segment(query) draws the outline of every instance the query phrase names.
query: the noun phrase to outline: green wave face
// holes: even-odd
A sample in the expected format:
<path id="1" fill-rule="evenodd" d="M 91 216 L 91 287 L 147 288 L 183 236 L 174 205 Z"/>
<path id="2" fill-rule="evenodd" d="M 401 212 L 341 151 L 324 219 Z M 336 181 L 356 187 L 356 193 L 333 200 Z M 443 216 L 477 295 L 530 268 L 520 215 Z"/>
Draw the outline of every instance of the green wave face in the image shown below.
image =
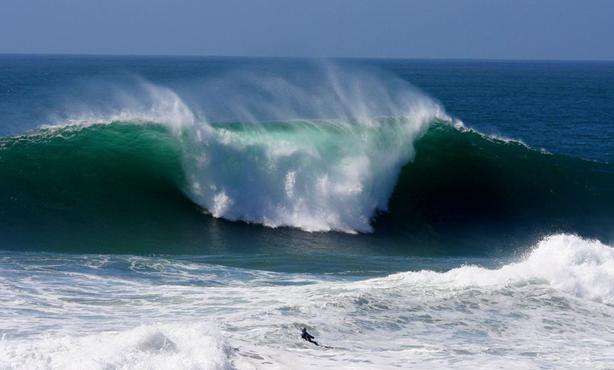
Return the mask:
<path id="1" fill-rule="evenodd" d="M 91 250 L 110 244 L 115 246 L 142 245 L 152 238 L 166 240 L 165 235 L 172 238 L 173 228 L 196 221 L 193 206 L 180 191 L 184 180 L 181 164 L 181 148 L 165 127 L 160 125 L 139 125 L 119 123 L 86 127 L 67 127 L 44 129 L 24 136 L 4 138 L 0 141 L 0 204 L 0 227 L 5 247 L 13 247 L 25 242 L 36 247 L 50 244 L 69 247 L 88 246 Z M 169 233 L 162 233 L 157 230 L 171 229 Z"/>
<path id="2" fill-rule="evenodd" d="M 367 245 L 378 247 L 378 240 L 394 240 L 401 250 L 408 244 L 439 245 L 470 235 L 469 241 L 488 240 L 488 236 L 508 236 L 513 240 L 551 231 L 571 231 L 610 240 L 614 216 L 614 170 L 611 165 L 539 152 L 518 143 L 492 139 L 475 132 L 459 130 L 444 123 L 434 123 L 404 154 L 401 173 L 394 165 L 386 165 L 377 153 L 400 148 L 395 130 L 386 132 L 366 127 L 348 132 L 345 128 L 315 123 L 276 123 L 255 127 L 245 124 L 214 124 L 216 142 L 198 143 L 209 147 L 206 151 L 185 139 L 189 132 L 177 135 L 165 125 L 121 122 L 78 127 L 72 126 L 43 129 L 23 136 L 0 139 L 0 236 L 3 248 L 24 248 L 119 252 L 202 253 L 203 249 L 238 248 L 270 248 L 286 244 L 289 235 L 306 243 Z M 286 174 L 291 169 L 297 171 L 292 196 L 298 199 L 315 199 L 309 186 L 318 166 L 346 166 L 341 158 L 366 153 L 353 146 L 347 135 L 365 139 L 369 152 L 383 165 L 369 173 L 375 177 L 392 179 L 390 190 L 373 182 L 358 190 L 375 194 L 347 199 L 373 203 L 356 205 L 350 212 L 363 212 L 372 228 L 370 234 L 304 233 L 294 228 L 272 229 L 223 219 L 258 222 L 257 218 L 241 218 L 242 212 L 271 212 L 265 208 L 277 206 L 287 212 L 287 179 L 265 174 Z M 261 197 L 246 210 L 236 198 L 228 213 L 210 217 L 206 195 L 194 193 L 195 180 L 201 185 L 211 185 L 210 178 L 220 187 L 236 180 L 234 188 L 250 197 Z M 288 154 L 272 165 L 270 149 L 275 142 L 316 150 L 308 155 Z M 191 161 L 215 158 L 205 170 Z M 254 171 L 254 166 L 269 166 L 269 172 Z"/>
<path id="3" fill-rule="evenodd" d="M 518 142 L 490 138 L 469 130 L 458 130 L 446 125 L 434 125 L 416 144 L 416 159 L 405 166 L 390 200 L 390 213 L 379 217 L 383 228 L 389 232 L 407 232 L 419 225 L 428 225 L 436 230 L 446 229 L 457 234 L 469 233 L 478 238 L 485 233 L 500 236 L 517 236 L 563 231 L 578 233 L 611 241 L 614 234 L 614 166 L 531 149 Z"/>

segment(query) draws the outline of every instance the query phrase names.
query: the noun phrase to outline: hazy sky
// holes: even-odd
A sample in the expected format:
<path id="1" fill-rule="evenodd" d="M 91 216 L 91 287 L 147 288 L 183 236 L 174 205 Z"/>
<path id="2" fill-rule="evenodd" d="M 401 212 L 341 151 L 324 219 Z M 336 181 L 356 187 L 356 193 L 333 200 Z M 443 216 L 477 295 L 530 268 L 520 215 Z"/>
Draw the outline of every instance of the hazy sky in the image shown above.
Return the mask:
<path id="1" fill-rule="evenodd" d="M 567 59 L 614 59 L 614 0 L 421 0 L 304 0 L 226 0 L 222 1 L 192 0 L 0 0 L 0 53 L 170 54 L 277 56 L 321 56 L 439 58 Z"/>

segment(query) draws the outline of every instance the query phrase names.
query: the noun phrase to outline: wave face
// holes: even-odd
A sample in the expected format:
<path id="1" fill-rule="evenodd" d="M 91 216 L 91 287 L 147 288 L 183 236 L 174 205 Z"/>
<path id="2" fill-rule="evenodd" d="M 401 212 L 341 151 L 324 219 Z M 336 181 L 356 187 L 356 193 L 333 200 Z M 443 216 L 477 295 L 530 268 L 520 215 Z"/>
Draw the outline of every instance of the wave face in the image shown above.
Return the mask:
<path id="1" fill-rule="evenodd" d="M 405 229 L 412 225 L 425 223 L 435 227 L 464 228 L 473 225 L 495 225 L 494 231 L 504 234 L 513 229 L 512 225 L 543 233 L 549 233 L 564 230 L 583 233 L 609 240 L 613 237 L 612 226 L 614 218 L 614 167 L 610 164 L 591 161 L 536 150 L 516 141 L 489 137 L 463 127 L 456 128 L 443 124 L 433 125 L 416 144 L 416 158 L 404 167 L 390 202 L 389 213 L 381 216 L 381 220 L 387 227 Z"/>
<path id="2" fill-rule="evenodd" d="M 494 225 L 508 231 L 519 225 L 543 227 L 542 232 L 559 229 L 575 231 L 608 239 L 614 203 L 614 174 L 610 165 L 539 152 L 518 143 L 492 139 L 471 131 L 460 130 L 442 122 L 433 124 L 405 151 L 401 150 L 403 139 L 394 135 L 402 129 L 403 119 L 380 122 L 391 125 L 385 129 L 361 128 L 350 133 L 367 139 L 343 140 L 347 133 L 343 127 L 319 126 L 315 123 L 276 123 L 250 131 L 244 124 L 212 125 L 214 145 L 188 146 L 165 125 L 119 122 L 102 125 L 49 128 L 24 136 L 0 139 L 0 177 L 2 232 L 9 241 L 33 229 L 44 235 L 51 233 L 78 233 L 96 245 L 101 233 L 115 234 L 129 244 L 132 237 L 171 240 L 181 234 L 186 238 L 209 232 L 206 218 L 192 200 L 216 217 L 262 223 L 271 226 L 288 225 L 310 230 L 373 231 L 377 234 L 432 235 L 459 228 Z M 150 230 L 159 228 L 169 231 L 164 236 Z"/>

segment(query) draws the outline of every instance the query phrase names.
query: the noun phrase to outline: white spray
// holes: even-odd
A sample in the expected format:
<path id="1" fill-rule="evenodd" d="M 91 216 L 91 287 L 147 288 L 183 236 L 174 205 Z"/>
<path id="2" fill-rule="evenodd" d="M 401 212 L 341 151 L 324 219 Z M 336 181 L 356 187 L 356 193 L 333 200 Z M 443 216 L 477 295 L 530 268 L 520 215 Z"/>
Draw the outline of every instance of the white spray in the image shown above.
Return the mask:
<path id="1" fill-rule="evenodd" d="M 188 194 L 216 217 L 259 223 L 272 227 L 290 226 L 312 231 L 371 232 L 370 220 L 376 210 L 385 210 L 400 170 L 414 155 L 413 143 L 435 118 L 447 119 L 441 107 L 403 82 L 363 73 L 346 73 L 328 66 L 315 84 L 306 87 L 281 79 L 273 80 L 242 76 L 242 84 L 268 100 L 240 97 L 234 101 L 241 124 L 232 126 L 196 124 L 183 137 L 186 154 L 185 167 L 190 180 Z M 263 123 L 256 119 L 264 113 L 272 123 Z M 302 114 L 317 118 L 298 119 Z"/>

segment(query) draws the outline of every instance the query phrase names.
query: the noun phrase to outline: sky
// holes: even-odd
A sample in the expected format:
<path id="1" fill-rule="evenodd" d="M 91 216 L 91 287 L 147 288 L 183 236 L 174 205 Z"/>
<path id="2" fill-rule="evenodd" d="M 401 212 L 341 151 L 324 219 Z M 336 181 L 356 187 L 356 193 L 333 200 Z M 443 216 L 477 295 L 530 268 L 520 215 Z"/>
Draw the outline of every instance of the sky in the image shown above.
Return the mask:
<path id="1" fill-rule="evenodd" d="M 424 0 L 420 1 L 408 0 L 225 0 L 221 1 L 195 0 L 0 0 L 0 53 L 201 55 L 323 57 L 436 58 L 596 60 L 614 60 L 614 0 Z"/>

